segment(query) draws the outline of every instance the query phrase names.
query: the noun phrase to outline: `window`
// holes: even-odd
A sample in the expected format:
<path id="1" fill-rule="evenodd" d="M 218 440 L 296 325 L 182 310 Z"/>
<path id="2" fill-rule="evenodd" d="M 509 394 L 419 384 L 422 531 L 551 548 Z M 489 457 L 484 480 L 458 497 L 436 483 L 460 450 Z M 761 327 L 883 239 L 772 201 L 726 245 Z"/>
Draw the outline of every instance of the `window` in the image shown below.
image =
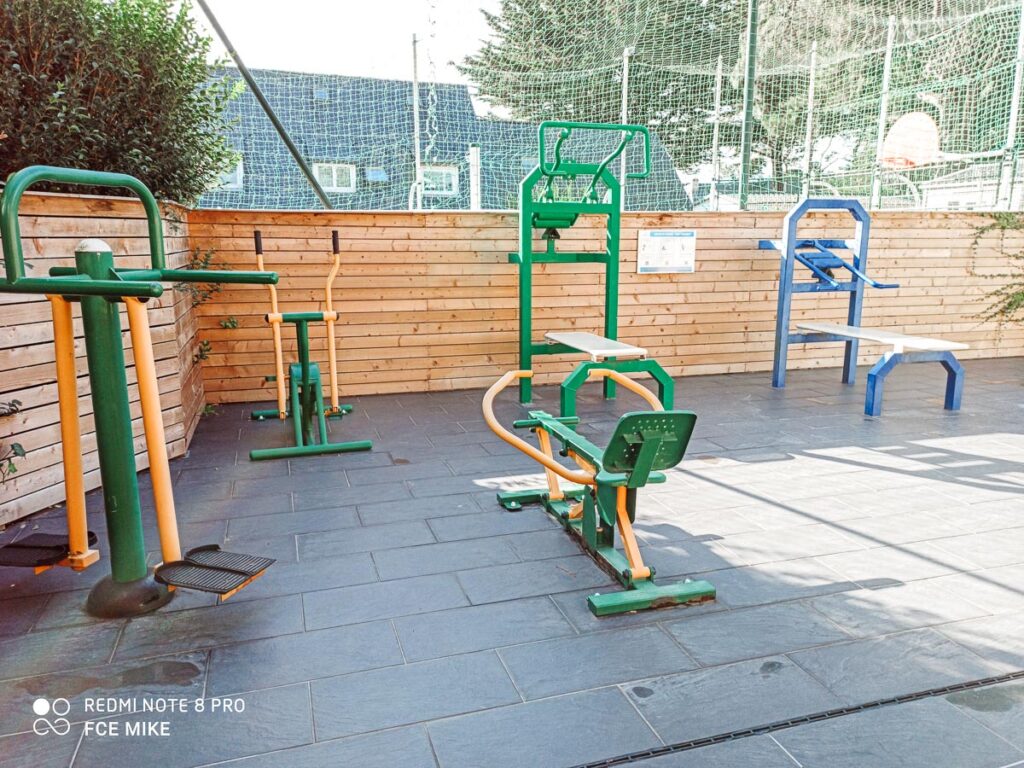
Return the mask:
<path id="1" fill-rule="evenodd" d="M 218 188 L 221 190 L 238 190 L 243 188 L 243 182 L 244 170 L 242 160 L 239 161 L 233 170 L 222 174 L 221 179 L 221 183 Z"/>
<path id="2" fill-rule="evenodd" d="M 442 196 L 456 196 L 459 192 L 459 185 L 458 168 L 451 166 L 425 166 L 422 171 L 423 183 L 423 191 L 425 195 Z"/>
<path id="3" fill-rule="evenodd" d="M 364 176 L 367 182 L 386 182 L 390 179 L 386 169 L 379 167 L 367 167 L 364 172 Z"/>
<path id="4" fill-rule="evenodd" d="M 319 184 L 328 192 L 350 193 L 355 191 L 356 185 L 355 165 L 339 163 L 313 163 L 313 172 Z"/>

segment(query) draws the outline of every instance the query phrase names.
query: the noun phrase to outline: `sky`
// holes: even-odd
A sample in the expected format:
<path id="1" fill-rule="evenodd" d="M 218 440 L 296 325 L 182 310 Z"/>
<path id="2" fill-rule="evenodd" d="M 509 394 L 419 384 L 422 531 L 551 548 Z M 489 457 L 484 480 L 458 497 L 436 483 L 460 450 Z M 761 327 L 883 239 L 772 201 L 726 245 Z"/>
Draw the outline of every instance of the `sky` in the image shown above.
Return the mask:
<path id="1" fill-rule="evenodd" d="M 480 10 L 498 11 L 500 0 L 206 0 L 247 67 L 412 80 L 412 36 L 420 37 L 419 74 L 421 81 L 465 82 L 452 64 L 477 50 L 490 30 Z M 226 53 L 200 9 L 193 4 L 192 14 L 213 40 L 214 59 Z"/>

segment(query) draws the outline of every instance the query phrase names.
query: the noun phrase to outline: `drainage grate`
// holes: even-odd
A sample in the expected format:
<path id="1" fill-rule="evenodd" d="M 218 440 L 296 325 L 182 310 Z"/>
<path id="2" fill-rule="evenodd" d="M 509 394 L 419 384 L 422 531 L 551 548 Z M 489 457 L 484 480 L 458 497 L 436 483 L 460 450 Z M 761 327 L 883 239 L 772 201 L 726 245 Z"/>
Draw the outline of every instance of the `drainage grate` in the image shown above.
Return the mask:
<path id="1" fill-rule="evenodd" d="M 720 743 L 774 732 L 810 723 L 833 719 L 860 712 L 998 684 L 1016 680 L 1024 679 L 1024 669 L 1014 672 L 878 700 L 859 705 L 833 709 L 813 714 L 697 739 L 690 740 L 579 765 L 573 768 L 608 768 L 630 764 L 642 760 L 700 748 Z"/>

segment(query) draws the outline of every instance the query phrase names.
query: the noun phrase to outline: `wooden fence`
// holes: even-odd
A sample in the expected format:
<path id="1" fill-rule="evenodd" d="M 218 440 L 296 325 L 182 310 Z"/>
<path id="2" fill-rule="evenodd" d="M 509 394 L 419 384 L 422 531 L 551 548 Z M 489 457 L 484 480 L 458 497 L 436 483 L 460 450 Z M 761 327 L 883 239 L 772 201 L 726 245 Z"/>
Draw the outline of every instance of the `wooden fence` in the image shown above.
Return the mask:
<path id="1" fill-rule="evenodd" d="M 44 297 L 0 293 L 0 403 L 19 399 L 22 409 L 14 415 L 0 418 L 0 444 L 20 443 L 28 454 L 17 462 L 17 473 L 0 487 L 0 525 L 65 500 L 64 493 L 50 307 Z M 141 206 L 131 199 L 30 194 L 23 197 L 21 223 L 25 259 L 31 266 L 29 274 L 45 275 L 51 266 L 74 264 L 74 246 L 85 237 L 100 237 L 111 246 L 118 266 L 149 266 L 147 230 Z M 171 457 L 184 454 L 201 412 L 204 398 L 199 367 L 194 364 L 197 324 L 189 296 L 169 289 L 161 298 L 148 303 L 165 426 Z M 99 486 L 99 472 L 80 313 L 74 308 L 78 388 L 87 490 Z M 169 266 L 183 266 L 189 252 L 187 210 L 166 206 L 164 227 Z M 122 314 L 138 468 L 147 467 L 138 397 L 126 319 Z"/>

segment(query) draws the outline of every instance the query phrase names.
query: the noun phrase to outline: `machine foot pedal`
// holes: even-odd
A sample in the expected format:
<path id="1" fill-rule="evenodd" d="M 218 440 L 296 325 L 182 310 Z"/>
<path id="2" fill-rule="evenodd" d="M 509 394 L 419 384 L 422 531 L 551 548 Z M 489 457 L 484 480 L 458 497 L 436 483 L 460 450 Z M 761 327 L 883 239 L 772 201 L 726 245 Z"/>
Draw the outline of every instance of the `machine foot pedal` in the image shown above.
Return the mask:
<path id="1" fill-rule="evenodd" d="M 34 533 L 0 548 L 0 566 L 19 567 L 42 567 L 56 565 L 66 560 L 70 554 L 68 537 L 62 534 Z M 92 548 L 97 542 L 97 535 L 90 531 L 88 535 L 88 545 Z"/>
<path id="2" fill-rule="evenodd" d="M 182 560 L 163 564 L 156 569 L 155 577 L 158 582 L 174 587 L 215 593 L 226 599 L 259 577 L 275 560 L 271 558 L 223 551 L 218 545 L 207 545 L 190 549 Z"/>

